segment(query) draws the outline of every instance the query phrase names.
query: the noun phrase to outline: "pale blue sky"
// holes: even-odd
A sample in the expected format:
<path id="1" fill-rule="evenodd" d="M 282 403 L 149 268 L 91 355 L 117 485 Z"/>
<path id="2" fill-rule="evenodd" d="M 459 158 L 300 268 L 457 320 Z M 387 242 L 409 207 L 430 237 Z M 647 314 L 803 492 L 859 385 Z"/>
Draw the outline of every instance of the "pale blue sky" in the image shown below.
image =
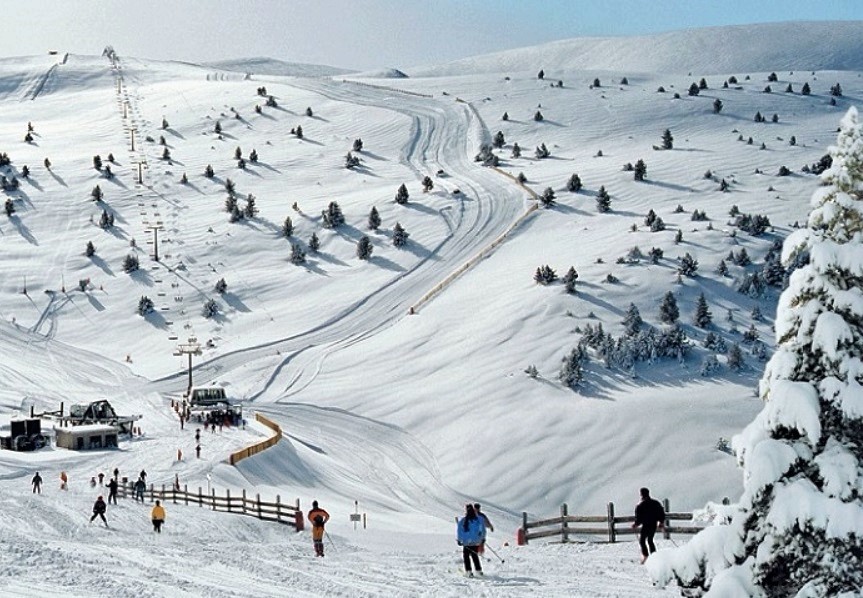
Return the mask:
<path id="1" fill-rule="evenodd" d="M 0 56 L 40 54 L 49 49 L 85 54 L 99 54 L 105 45 L 112 44 L 120 55 L 199 62 L 232 58 L 264 56 L 292 62 L 306 62 L 357 69 L 413 66 L 439 63 L 467 56 L 581 36 L 614 36 L 652 33 L 688 28 L 749 23 L 806 20 L 863 20 L 863 0 L 391 0 L 12 0 L 3 2 Z"/>

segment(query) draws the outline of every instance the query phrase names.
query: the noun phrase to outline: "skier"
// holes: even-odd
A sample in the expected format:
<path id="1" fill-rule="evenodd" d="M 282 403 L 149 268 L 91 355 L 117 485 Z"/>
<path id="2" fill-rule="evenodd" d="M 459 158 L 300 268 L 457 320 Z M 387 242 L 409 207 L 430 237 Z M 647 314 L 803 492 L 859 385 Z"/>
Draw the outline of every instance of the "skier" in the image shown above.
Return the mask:
<path id="1" fill-rule="evenodd" d="M 139 498 L 142 503 L 146 500 L 145 499 L 146 484 L 143 477 L 140 477 L 136 482 L 134 486 L 135 495 L 134 497 L 136 502 Z"/>
<path id="2" fill-rule="evenodd" d="M 65 471 L 61 471 L 60 478 L 61 482 L 60 487 L 61 490 L 67 490 L 68 486 L 68 477 Z"/>
<path id="3" fill-rule="evenodd" d="M 116 477 L 112 478 L 108 485 L 109 491 L 108 503 L 113 502 L 116 506 L 117 502 L 117 493 L 119 484 Z"/>
<path id="4" fill-rule="evenodd" d="M 478 515 L 473 505 L 469 503 L 466 506 L 466 511 L 465 515 L 457 524 L 457 541 L 459 545 L 463 546 L 463 557 L 466 574 L 470 577 L 474 576 L 471 567 L 471 560 L 478 575 L 483 575 L 482 569 L 477 550 L 478 546 L 482 543 L 485 535 L 485 527 L 483 518 Z"/>
<path id="5" fill-rule="evenodd" d="M 195 433 L 195 439 L 196 443 L 200 443 L 201 430 L 198 428 Z"/>
<path id="6" fill-rule="evenodd" d="M 98 475 L 98 482 L 100 486 L 103 486 L 104 484 L 103 479 L 104 481 L 104 473 L 100 472 Z"/>
<path id="7" fill-rule="evenodd" d="M 196 454 L 197 458 L 200 458 L 201 448 L 200 444 L 199 444 L 197 445 L 196 446 Z"/>
<path id="8" fill-rule="evenodd" d="M 33 493 L 41 494 L 41 486 L 43 481 L 39 473 L 37 471 L 32 479 Z"/>
<path id="9" fill-rule="evenodd" d="M 639 537 L 639 542 L 642 554 L 641 564 L 647 560 L 648 556 L 656 551 L 654 543 L 654 535 L 658 527 L 660 529 L 664 529 L 665 511 L 662 505 L 656 500 L 650 497 L 648 488 L 643 487 L 639 490 L 641 499 L 635 510 L 635 521 L 632 525 L 633 530 L 641 526 Z"/>
<path id="10" fill-rule="evenodd" d="M 161 533 L 161 528 L 164 522 L 165 518 L 165 509 L 161 505 L 159 500 L 156 500 L 153 508 L 151 512 L 151 517 L 154 528 L 154 532 Z"/>
<path id="11" fill-rule="evenodd" d="M 97 516 L 101 518 L 107 528 L 109 526 L 105 517 L 106 508 L 106 504 L 101 495 L 100 495 L 95 502 L 93 508 L 93 514 L 90 520 L 90 524 L 95 520 Z"/>
<path id="12" fill-rule="evenodd" d="M 146 483 L 147 474 L 145 470 L 143 468 L 138 476 Z"/>
<path id="13" fill-rule="evenodd" d="M 307 518 L 312 524 L 312 535 L 316 556 L 320 557 L 324 557 L 324 548 L 323 539 L 325 531 L 324 527 L 330 517 L 328 513 L 323 509 L 319 508 L 317 500 L 312 503 L 312 510 L 308 511 Z"/>
<path id="14" fill-rule="evenodd" d="M 91 477 L 90 482 L 90 484 L 91 488 L 95 488 L 96 484 L 97 484 L 96 479 L 95 477 Z"/>
<path id="15" fill-rule="evenodd" d="M 476 513 L 483 521 L 486 530 L 490 532 L 494 532 L 494 527 L 485 513 L 481 512 L 481 506 L 478 502 L 474 504 L 474 509 Z M 484 555 L 484 547 L 486 538 L 484 533 L 482 543 L 477 546 L 477 555 Z"/>
<path id="16" fill-rule="evenodd" d="M 180 489 L 180 483 L 179 479 L 178 474 L 175 473 L 174 488 L 175 491 L 179 491 Z"/>
<path id="17" fill-rule="evenodd" d="M 113 475 L 115 480 L 118 480 L 119 478 L 119 468 L 118 468 L 115 467 L 114 471 L 113 469 Z"/>

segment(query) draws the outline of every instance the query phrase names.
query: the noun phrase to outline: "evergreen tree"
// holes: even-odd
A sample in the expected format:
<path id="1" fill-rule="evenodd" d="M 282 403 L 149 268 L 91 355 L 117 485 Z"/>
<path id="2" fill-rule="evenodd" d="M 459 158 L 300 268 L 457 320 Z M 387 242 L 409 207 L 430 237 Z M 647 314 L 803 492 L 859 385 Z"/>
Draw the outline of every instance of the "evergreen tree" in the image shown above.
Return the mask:
<path id="1" fill-rule="evenodd" d="M 555 192 L 551 187 L 547 187 L 543 192 L 540 197 L 540 201 L 544 208 L 549 208 L 555 205 Z"/>
<path id="2" fill-rule="evenodd" d="M 305 263 L 306 259 L 306 253 L 298 243 L 291 243 L 291 249 L 290 262 L 293 264 L 300 264 Z"/>
<path id="3" fill-rule="evenodd" d="M 161 155 L 162 159 L 163 160 L 167 161 L 171 159 L 171 155 L 170 151 L 168 147 L 163 148 L 162 157 Z"/>
<path id="4" fill-rule="evenodd" d="M 572 174 L 567 183 L 567 189 L 571 192 L 578 192 L 582 187 L 582 183 L 579 174 Z"/>
<path id="5" fill-rule="evenodd" d="M 513 159 L 517 159 L 521 157 L 521 149 L 518 143 L 514 143 L 512 149 L 511 156 Z"/>
<path id="6" fill-rule="evenodd" d="M 161 128 L 164 130 L 166 130 L 169 128 L 169 124 L 167 120 L 163 117 L 162 122 Z"/>
<path id="7" fill-rule="evenodd" d="M 348 152 L 345 158 L 345 167 L 348 169 L 354 169 L 360 165 L 360 158 L 354 155 L 350 152 Z"/>
<path id="8" fill-rule="evenodd" d="M 669 129 L 665 129 L 665 130 L 662 136 L 662 149 L 669 150 L 673 148 L 673 137 Z"/>
<path id="9" fill-rule="evenodd" d="M 596 88 L 600 88 L 601 87 L 601 83 L 599 78 L 596 78 L 593 80 L 592 87 Z"/>
<path id="10" fill-rule="evenodd" d="M 839 83 L 837 83 L 831 87 L 830 92 L 832 96 L 837 97 L 841 97 L 843 94 L 841 86 Z"/>
<path id="11" fill-rule="evenodd" d="M 312 107 L 307 107 L 305 113 L 307 117 L 311 117 L 313 116 L 313 112 L 311 108 Z"/>
<path id="12" fill-rule="evenodd" d="M 243 213 L 246 218 L 251 219 L 255 217 L 259 212 L 256 206 L 256 202 L 255 198 L 252 194 L 248 194 L 246 203 L 244 209 Z"/>
<path id="13" fill-rule="evenodd" d="M 303 127 L 299 125 L 295 128 L 294 132 L 295 136 L 299 139 L 303 139 L 304 137 L 304 133 L 302 128 Z"/>
<path id="14" fill-rule="evenodd" d="M 49 158 L 46 157 L 44 160 L 44 165 L 47 170 L 50 170 L 51 168 L 51 163 L 49 159 Z"/>
<path id="15" fill-rule="evenodd" d="M 397 222 L 393 228 L 392 241 L 393 245 L 398 248 L 402 247 L 407 244 L 409 233 Z"/>
<path id="16" fill-rule="evenodd" d="M 16 210 L 12 199 L 7 197 L 5 201 L 4 208 L 7 217 L 11 217 L 15 212 Z"/>
<path id="17" fill-rule="evenodd" d="M 21 174 L 24 179 L 30 178 L 29 177 L 30 171 L 29 166 L 25 165 L 22 167 Z"/>
<path id="18" fill-rule="evenodd" d="M 504 135 L 502 131 L 498 131 L 495 135 L 493 139 L 492 144 L 495 148 L 502 148 L 505 144 L 505 139 Z"/>
<path id="19" fill-rule="evenodd" d="M 101 171 L 103 165 L 101 157 L 98 155 L 94 155 L 93 158 L 93 163 L 94 169 Z"/>
<path id="20" fill-rule="evenodd" d="M 150 313 L 154 312 L 154 303 L 150 298 L 146 296 L 142 296 L 139 301 L 136 312 L 141 316 L 145 316 Z"/>
<path id="21" fill-rule="evenodd" d="M 337 228 L 345 223 L 344 217 L 340 207 L 337 202 L 330 202 L 326 210 L 322 211 L 322 223 L 325 228 Z"/>
<path id="22" fill-rule="evenodd" d="M 235 184 L 230 178 L 226 178 L 224 185 L 225 189 L 230 196 L 234 196 L 236 192 Z"/>
<path id="23" fill-rule="evenodd" d="M 545 75 L 544 70 L 541 69 L 538 73 L 537 77 L 539 80 L 543 80 Z"/>
<path id="24" fill-rule="evenodd" d="M 234 159 L 237 160 L 241 159 L 243 157 L 243 153 L 241 148 L 239 145 L 235 150 L 234 155 Z"/>
<path id="25" fill-rule="evenodd" d="M 184 185 L 187 184 L 188 184 L 188 178 L 185 172 L 184 172 L 180 180 L 180 183 Z"/>
<path id="26" fill-rule="evenodd" d="M 647 169 L 645 162 L 640 158 L 636 163 L 634 167 L 634 181 L 643 181 L 646 175 Z"/>
<path id="27" fill-rule="evenodd" d="M 572 388 L 577 388 L 584 382 L 584 369 L 583 365 L 587 360 L 587 354 L 584 348 L 577 346 L 571 350 L 569 354 L 562 359 L 562 364 L 559 373 L 559 380 L 566 386 Z"/>
<path id="28" fill-rule="evenodd" d="M 368 218 L 368 227 L 370 230 L 377 231 L 381 223 L 381 219 L 379 213 L 374 205 L 370 211 Z"/>
<path id="29" fill-rule="evenodd" d="M 313 253 L 317 253 L 320 247 L 320 242 L 318 236 L 313 232 L 311 236 L 308 244 L 309 250 Z"/>
<path id="30" fill-rule="evenodd" d="M 764 408 L 735 441 L 735 452 L 743 469 L 744 491 L 732 513 L 730 523 L 697 538 L 650 569 L 660 584 L 676 580 L 682 587 L 715 590 L 717 596 L 732 585 L 757 596 L 836 596 L 857 594 L 863 585 L 863 539 L 859 523 L 863 518 L 863 495 L 860 491 L 861 465 L 860 371 L 858 366 L 863 358 L 863 317 L 859 285 L 863 216 L 860 191 L 863 180 L 863 128 L 853 107 L 842 120 L 836 144 L 830 150 L 834 165 L 822 177 L 823 186 L 814 192 L 808 228 L 796 231 L 786 240 L 783 255 L 788 265 L 800 254 L 816 255 L 793 273 L 779 301 L 776 320 L 777 349 L 766 367 L 758 389 Z"/>
<path id="31" fill-rule="evenodd" d="M 357 245 L 356 254 L 359 260 L 369 260 L 372 254 L 373 250 L 373 246 L 368 236 L 363 235 L 360 239 Z"/>
<path id="32" fill-rule="evenodd" d="M 806 96 L 810 95 L 811 91 L 810 85 L 806 81 L 801 89 L 801 94 Z"/>
<path id="33" fill-rule="evenodd" d="M 550 152 L 546 146 L 544 142 L 540 146 L 535 149 L 535 155 L 537 159 L 542 159 L 546 158 L 550 156 Z"/>
<path id="34" fill-rule="evenodd" d="M 215 284 L 214 287 L 215 291 L 220 294 L 224 294 L 227 289 L 227 284 L 224 278 L 220 278 Z"/>
<path id="35" fill-rule="evenodd" d="M 523 185 L 527 182 L 527 178 L 524 174 L 523 172 L 519 172 L 519 173 L 516 178 L 517 182 L 522 185 Z"/>
<path id="36" fill-rule="evenodd" d="M 86 245 L 85 252 L 85 256 L 89 258 L 90 257 L 94 256 L 96 252 L 96 249 L 94 245 L 91 241 L 88 241 Z"/>
<path id="37" fill-rule="evenodd" d="M 713 113 L 715 114 L 719 114 L 722 110 L 724 106 L 722 101 L 718 98 L 716 98 L 713 103 Z"/>
<path id="38" fill-rule="evenodd" d="M 502 115 L 502 120 L 504 121 L 508 121 L 509 119 L 509 117 L 508 112 L 504 112 L 503 117 Z"/>
<path id="39" fill-rule="evenodd" d="M 708 86 L 705 78 L 701 78 L 698 85 L 699 90 L 703 90 L 708 89 Z"/>
<path id="40" fill-rule="evenodd" d="M 96 185 L 91 192 L 91 196 L 94 201 L 99 202 L 103 200 L 103 193 L 99 185 Z"/>
<path id="41" fill-rule="evenodd" d="M 409 198 L 408 190 L 405 184 L 401 184 L 397 191 L 394 201 L 398 204 L 402 205 L 407 203 Z"/>
<path id="42" fill-rule="evenodd" d="M 219 136 L 222 132 L 222 128 L 220 122 L 221 121 L 216 121 L 214 128 L 214 132 Z"/>
<path id="43" fill-rule="evenodd" d="M 718 265 L 717 268 L 717 272 L 720 276 L 724 277 L 728 276 L 729 272 L 727 265 L 725 261 L 726 260 L 721 260 Z"/>
<path id="44" fill-rule="evenodd" d="M 253 163 L 257 163 L 258 161 L 258 155 L 257 150 L 253 148 L 249 155 L 249 161 Z"/>
<path id="45" fill-rule="evenodd" d="M 700 91 L 698 86 L 694 81 L 690 86 L 688 90 L 688 95 L 691 96 L 695 96 L 699 95 Z"/>
<path id="46" fill-rule="evenodd" d="M 688 251 L 684 256 L 680 258 L 678 266 L 678 273 L 684 276 L 690 277 L 694 276 L 698 268 L 698 262 Z"/>
<path id="47" fill-rule="evenodd" d="M 228 195 L 225 201 L 225 211 L 229 213 L 233 213 L 237 208 L 237 201 L 236 196 L 232 195 Z"/>
<path id="48" fill-rule="evenodd" d="M 292 220 L 288 215 L 285 220 L 282 227 L 282 233 L 284 237 L 289 238 L 293 235 L 294 227 Z"/>
<path id="49" fill-rule="evenodd" d="M 215 317 L 219 313 L 220 309 L 218 304 L 213 298 L 206 300 L 202 307 L 202 316 L 207 319 Z"/>
<path id="50" fill-rule="evenodd" d="M 213 178 L 214 176 L 214 171 L 211 165 L 208 164 L 206 168 L 205 167 L 204 176 L 207 178 Z"/>
<path id="51" fill-rule="evenodd" d="M 544 286 L 549 285 L 557 279 L 557 276 L 554 270 L 548 265 L 544 265 L 537 268 L 534 277 L 535 282 Z"/>
<path id="52" fill-rule="evenodd" d="M 139 269 L 139 261 L 137 255 L 133 254 L 127 254 L 124 259 L 122 265 L 123 271 L 127 273 L 131 273 Z"/>
<path id="53" fill-rule="evenodd" d="M 575 268 L 572 265 L 563 277 L 562 282 L 564 283 L 566 292 L 570 294 L 575 293 L 576 287 L 575 288 L 576 282 L 579 276 Z"/>
<path id="54" fill-rule="evenodd" d="M 667 324 L 673 324 L 679 319 L 679 310 L 676 299 L 671 291 L 668 291 L 664 296 L 660 305 L 660 321 Z"/>
<path id="55" fill-rule="evenodd" d="M 363 148 L 363 142 L 361 138 L 356 138 L 358 139 L 355 139 L 352 145 L 352 151 L 357 152 L 361 152 Z"/>
<path id="56" fill-rule="evenodd" d="M 535 122 L 542 122 L 544 119 L 543 115 L 542 115 L 541 111 L 537 110 L 533 118 Z"/>
<path id="57" fill-rule="evenodd" d="M 604 186 L 601 186 L 597 194 L 596 199 L 596 203 L 597 211 L 601 213 L 605 213 L 611 211 L 611 202 L 610 197 Z"/>
<path id="58" fill-rule="evenodd" d="M 643 320 L 637 307 L 634 303 L 630 303 L 622 323 L 624 327 L 624 333 L 626 337 L 635 337 L 640 332 L 643 325 Z"/>
<path id="59" fill-rule="evenodd" d="M 702 291 L 697 301 L 695 314 L 693 320 L 694 325 L 700 328 L 705 329 L 711 325 L 712 321 L 712 314 L 709 309 L 704 293 Z"/>

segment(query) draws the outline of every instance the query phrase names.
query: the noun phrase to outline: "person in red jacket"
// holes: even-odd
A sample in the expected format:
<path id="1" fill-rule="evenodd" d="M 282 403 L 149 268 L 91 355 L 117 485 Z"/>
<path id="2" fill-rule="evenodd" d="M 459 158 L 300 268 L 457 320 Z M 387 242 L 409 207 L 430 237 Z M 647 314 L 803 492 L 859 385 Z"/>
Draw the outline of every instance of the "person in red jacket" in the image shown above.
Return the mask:
<path id="1" fill-rule="evenodd" d="M 325 531 L 324 526 L 331 516 L 323 509 L 319 508 L 317 500 L 312 502 L 312 509 L 308 512 L 307 517 L 312 525 L 312 535 L 316 556 L 320 557 L 324 557 L 324 548 L 323 539 Z"/>

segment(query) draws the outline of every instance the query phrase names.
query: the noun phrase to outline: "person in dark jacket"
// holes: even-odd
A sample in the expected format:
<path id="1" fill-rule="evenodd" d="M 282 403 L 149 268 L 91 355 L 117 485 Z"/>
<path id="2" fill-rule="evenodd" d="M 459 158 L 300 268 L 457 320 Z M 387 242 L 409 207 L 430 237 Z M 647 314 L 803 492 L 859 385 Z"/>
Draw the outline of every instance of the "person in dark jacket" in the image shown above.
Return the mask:
<path id="1" fill-rule="evenodd" d="M 639 535 L 639 543 L 641 548 L 642 556 L 641 562 L 644 563 L 650 554 L 656 552 L 654 541 L 655 530 L 664 528 L 665 515 L 665 511 L 661 503 L 650 497 L 648 488 L 642 487 L 640 490 L 641 499 L 635 510 L 635 521 L 631 527 L 636 528 L 641 527 Z"/>
<path id="2" fill-rule="evenodd" d="M 41 494 L 42 477 L 40 475 L 37 471 L 31 481 L 33 488 L 33 493 L 37 493 Z"/>
<path id="3" fill-rule="evenodd" d="M 91 524 L 95 520 L 97 516 L 101 518 L 107 528 L 109 526 L 105 517 L 106 508 L 106 504 L 102 496 L 99 496 L 95 502 L 93 508 L 93 514 L 90 520 Z"/>
<path id="4" fill-rule="evenodd" d="M 134 496 L 135 501 L 139 500 L 143 503 L 145 500 L 146 483 L 143 477 L 140 477 L 136 482 L 134 486 L 135 495 Z"/>
<path id="5" fill-rule="evenodd" d="M 109 490 L 108 503 L 117 504 L 117 494 L 119 485 L 116 476 L 110 480 L 108 486 Z"/>
<path id="6" fill-rule="evenodd" d="M 471 569 L 471 561 L 474 568 L 479 575 L 483 575 L 482 569 L 477 550 L 478 546 L 483 543 L 485 536 L 485 526 L 483 518 L 477 514 L 473 504 L 467 504 L 465 516 L 457 522 L 457 543 L 463 547 L 463 557 L 465 569 L 468 576 L 473 577 L 473 572 Z"/>
<path id="7" fill-rule="evenodd" d="M 308 512 L 307 517 L 312 524 L 312 535 L 316 556 L 320 557 L 324 557 L 324 548 L 323 539 L 325 531 L 325 525 L 330 517 L 328 512 L 318 507 L 318 503 L 315 499 L 312 504 L 312 509 Z"/>

